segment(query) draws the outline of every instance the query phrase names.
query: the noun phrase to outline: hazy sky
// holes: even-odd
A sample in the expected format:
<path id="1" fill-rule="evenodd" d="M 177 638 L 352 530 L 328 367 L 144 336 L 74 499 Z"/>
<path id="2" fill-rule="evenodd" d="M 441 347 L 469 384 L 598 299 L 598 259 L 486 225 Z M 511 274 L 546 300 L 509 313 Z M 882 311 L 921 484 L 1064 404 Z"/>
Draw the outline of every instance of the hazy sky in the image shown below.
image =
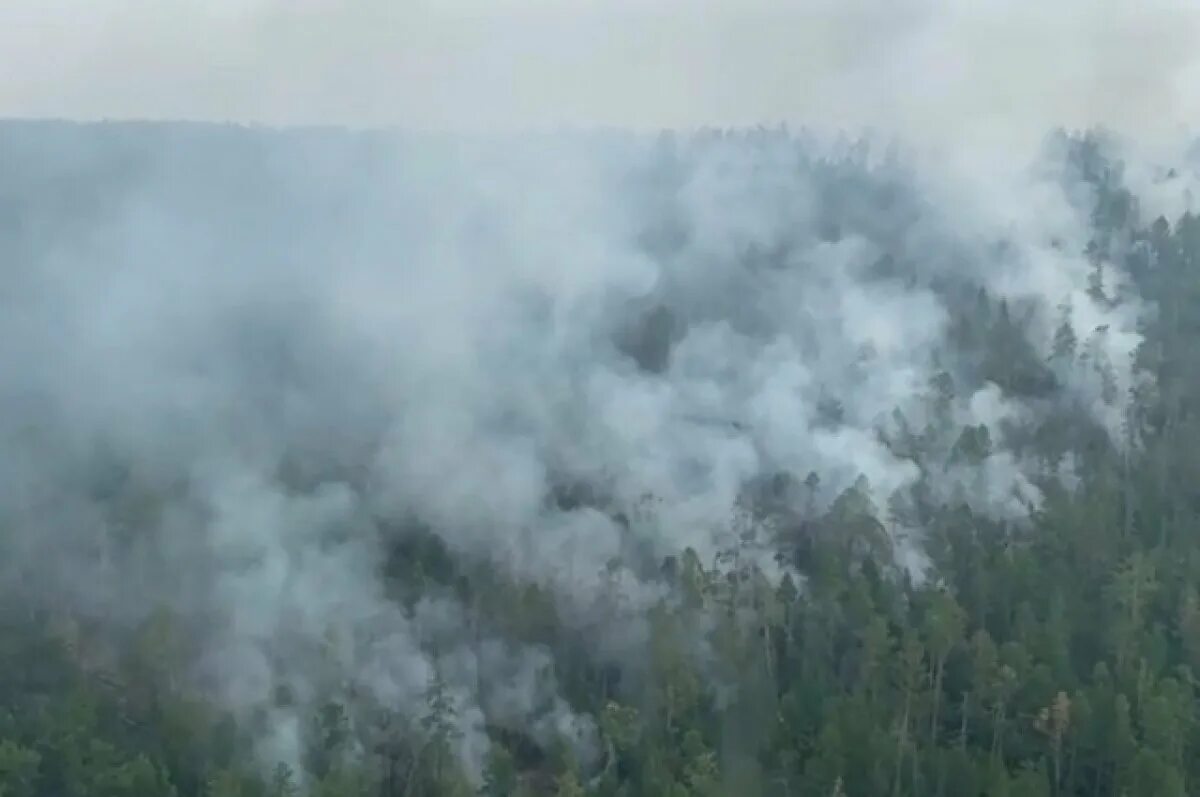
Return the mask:
<path id="1" fill-rule="evenodd" d="M 1200 3 L 1190 0 L 605 0 L 4 0 L 0 5 L 0 116 L 137 117 L 474 129 L 610 124 L 644 128 L 775 122 L 881 126 L 919 133 L 969 125 L 975 130 L 1102 122 L 1119 128 L 1170 127 L 1200 115 Z"/>

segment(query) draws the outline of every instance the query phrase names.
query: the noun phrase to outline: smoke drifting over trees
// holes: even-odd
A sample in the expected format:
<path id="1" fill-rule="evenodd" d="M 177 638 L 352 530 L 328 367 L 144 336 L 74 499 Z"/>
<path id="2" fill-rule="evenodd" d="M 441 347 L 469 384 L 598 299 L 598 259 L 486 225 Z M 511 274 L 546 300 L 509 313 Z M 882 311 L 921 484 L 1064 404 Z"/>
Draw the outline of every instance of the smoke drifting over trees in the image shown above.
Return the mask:
<path id="1" fill-rule="evenodd" d="M 0 115 L 134 121 L 0 121 L 0 797 L 43 795 L 903 795 L 1184 795 L 1200 784 L 1194 674 L 1200 666 L 1196 403 L 1200 150 L 1171 126 L 1199 108 L 1196 14 L 1167 3 L 1058 3 L 1052 10 L 978 0 L 825 3 L 582 3 L 572 10 L 528 0 L 493 3 L 134 3 L 79 7 L 18 1 L 0 20 Z M 178 117 L 263 122 L 278 126 L 136 121 Z"/>
<path id="2" fill-rule="evenodd" d="M 950 516 L 1011 541 L 1037 531 L 1049 500 L 1074 501 L 1111 461 L 1126 486 L 1161 385 L 1144 362 L 1163 307 L 1145 288 L 1163 275 L 1156 236 L 1127 187 L 1115 140 L 1051 135 L 1039 159 L 982 199 L 944 173 L 917 171 L 900 149 L 772 131 L 653 136 L 606 134 L 510 139 L 436 138 L 175 125 L 11 123 L 0 129 L 6 269 L 2 331 L 4 585 L 13 603 L 68 619 L 100 660 L 123 654 L 120 638 L 166 616 L 187 651 L 172 676 L 227 709 L 255 737 L 258 756 L 314 775 L 312 716 L 325 704 L 346 713 L 348 756 L 369 756 L 382 711 L 418 736 L 433 686 L 444 691 L 449 759 L 477 784 L 504 733 L 521 733 L 546 751 L 562 744 L 585 776 L 612 766 L 614 739 L 602 729 L 604 700 L 653 701 L 655 672 L 644 651 L 664 642 L 659 615 L 693 606 L 675 654 L 731 716 L 755 688 L 724 667 L 721 599 L 690 597 L 698 571 L 734 586 L 731 611 L 747 596 L 786 587 L 808 601 L 814 556 L 873 563 L 884 580 L 923 584 L 952 577 L 929 559 Z M 1194 166 L 1185 161 L 1143 185 L 1154 201 L 1186 203 Z M 578 691 L 595 677 L 605 680 L 601 702 Z M 733 615 L 761 624 L 753 602 Z"/>

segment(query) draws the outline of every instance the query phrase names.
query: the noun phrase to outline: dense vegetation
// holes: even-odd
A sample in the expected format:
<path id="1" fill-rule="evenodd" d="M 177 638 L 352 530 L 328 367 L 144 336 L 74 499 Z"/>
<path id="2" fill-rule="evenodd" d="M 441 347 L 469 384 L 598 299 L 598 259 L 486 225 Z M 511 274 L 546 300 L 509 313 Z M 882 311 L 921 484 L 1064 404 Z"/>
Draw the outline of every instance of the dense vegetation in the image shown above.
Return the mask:
<path id="1" fill-rule="evenodd" d="M 578 713 L 595 717 L 598 732 L 590 761 L 516 727 L 491 727 L 481 774 L 460 758 L 456 705 L 440 675 L 429 682 L 424 712 L 398 712 L 367 697 L 334 693 L 308 714 L 300 758 L 272 770 L 255 750 L 260 720 L 231 711 L 185 674 L 205 643 L 170 607 L 147 606 L 138 623 L 115 628 L 68 605 L 31 599 L 14 577 L 6 586 L 0 647 L 0 797 L 84 797 L 350 795 L 815 795 L 1180 796 L 1200 790 L 1200 562 L 1198 482 L 1200 441 L 1200 217 L 1145 219 L 1092 138 L 1074 141 L 1071 158 L 1095 192 L 1091 257 L 1117 259 L 1147 306 L 1129 400 L 1106 396 L 1121 411 L 1123 440 L 1106 433 L 1092 416 L 1064 402 L 1004 430 L 1009 447 L 1045 468 L 1032 476 L 1043 498 L 1026 518 L 994 517 L 930 485 L 955 462 L 987 459 L 1002 430 L 955 425 L 947 407 L 957 393 L 991 381 L 1007 395 L 1047 396 L 1064 364 L 1097 357 L 1088 336 L 1064 317 L 1049 358 L 1026 343 L 1019 311 L 976 286 L 956 286 L 953 363 L 929 380 L 925 426 L 897 421 L 887 442 L 923 474 L 908 490 L 880 499 L 863 479 L 817 510 L 810 499 L 823 474 L 779 472 L 746 486 L 731 545 L 711 562 L 689 548 L 653 562 L 659 597 L 629 609 L 614 578 L 610 620 L 636 610 L 650 630 L 635 661 L 605 660 L 588 647 L 588 630 L 563 621 L 553 590 L 514 577 L 478 558 L 458 555 L 418 521 L 389 537 L 390 557 L 379 566 L 391 599 L 410 610 L 427 595 L 448 595 L 467 608 L 469 626 L 548 650 L 561 694 Z M 153 511 L 119 484 L 107 493 L 113 512 L 153 524 Z M 602 502 L 581 488 L 555 496 L 559 502 Z M 1097 301 L 1111 301 L 1099 276 L 1091 287 Z M 837 422 L 834 401 L 823 412 Z"/>

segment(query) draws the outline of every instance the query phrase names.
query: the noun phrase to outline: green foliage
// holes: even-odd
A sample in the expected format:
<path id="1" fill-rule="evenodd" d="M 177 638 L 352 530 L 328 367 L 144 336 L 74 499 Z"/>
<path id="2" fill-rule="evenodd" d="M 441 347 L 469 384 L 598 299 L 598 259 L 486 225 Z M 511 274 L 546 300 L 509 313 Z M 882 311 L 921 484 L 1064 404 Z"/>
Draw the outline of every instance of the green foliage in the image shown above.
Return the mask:
<path id="1" fill-rule="evenodd" d="M 34 750 L 26 748 L 11 741 L 2 741 L 0 745 L 0 797 L 33 797 L 41 758 L 40 754 Z"/>

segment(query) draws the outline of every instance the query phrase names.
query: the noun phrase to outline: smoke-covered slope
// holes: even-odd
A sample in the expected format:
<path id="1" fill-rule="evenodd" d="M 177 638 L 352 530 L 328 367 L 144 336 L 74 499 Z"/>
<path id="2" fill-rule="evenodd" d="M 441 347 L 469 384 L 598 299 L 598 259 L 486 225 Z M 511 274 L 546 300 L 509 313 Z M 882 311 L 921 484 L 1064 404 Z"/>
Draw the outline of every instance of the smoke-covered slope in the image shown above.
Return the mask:
<path id="1" fill-rule="evenodd" d="M 313 761 L 313 713 L 331 701 L 348 712 L 350 757 L 373 755 L 382 710 L 409 737 L 430 731 L 430 695 L 451 701 L 456 719 L 444 731 L 468 778 L 479 782 L 498 746 L 512 751 L 516 733 L 543 756 L 565 744 L 583 779 L 615 777 L 614 702 L 653 705 L 664 612 L 689 611 L 676 655 L 727 730 L 761 697 L 729 667 L 724 607 L 759 629 L 762 595 L 790 589 L 815 602 L 831 557 L 901 592 L 954 580 L 943 540 L 969 527 L 1007 545 L 1037 537 L 1045 517 L 1104 477 L 1119 481 L 1126 533 L 1136 521 L 1129 498 L 1163 386 L 1153 358 L 1174 323 L 1161 255 L 1196 178 L 1193 165 L 1120 162 L 1121 145 L 1101 137 L 1050 136 L 1042 153 L 1022 170 L 942 168 L 868 142 L 830 142 L 774 131 L 651 137 L 605 134 L 480 140 L 176 125 L 9 123 L 0 127 L 0 495 L 5 596 L 13 611 L 52 611 L 104 658 L 120 655 L 126 635 L 167 614 L 190 651 L 176 667 L 182 687 L 233 711 L 263 759 L 319 775 L 331 765 Z M 698 598 L 697 572 L 717 585 Z"/>

